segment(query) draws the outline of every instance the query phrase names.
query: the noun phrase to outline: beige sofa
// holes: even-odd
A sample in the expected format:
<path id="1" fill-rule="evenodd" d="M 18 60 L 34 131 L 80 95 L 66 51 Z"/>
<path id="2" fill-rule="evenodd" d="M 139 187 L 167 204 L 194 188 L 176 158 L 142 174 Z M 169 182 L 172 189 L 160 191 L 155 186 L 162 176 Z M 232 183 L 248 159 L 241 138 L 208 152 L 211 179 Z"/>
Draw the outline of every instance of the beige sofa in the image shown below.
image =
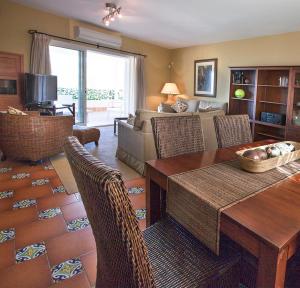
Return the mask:
<path id="1" fill-rule="evenodd" d="M 143 128 L 140 130 L 124 121 L 120 121 L 118 125 L 118 146 L 116 154 L 117 158 L 141 174 L 144 175 L 144 163 L 149 160 L 156 159 L 156 153 L 150 118 L 155 117 L 171 116 L 173 117 L 187 115 L 199 115 L 202 126 L 206 150 L 213 150 L 217 148 L 217 142 L 213 120 L 214 115 L 224 115 L 225 111 L 221 109 L 207 112 L 195 112 L 173 113 L 162 113 L 146 110 L 136 110 L 136 118 L 139 122 L 143 121 Z"/>

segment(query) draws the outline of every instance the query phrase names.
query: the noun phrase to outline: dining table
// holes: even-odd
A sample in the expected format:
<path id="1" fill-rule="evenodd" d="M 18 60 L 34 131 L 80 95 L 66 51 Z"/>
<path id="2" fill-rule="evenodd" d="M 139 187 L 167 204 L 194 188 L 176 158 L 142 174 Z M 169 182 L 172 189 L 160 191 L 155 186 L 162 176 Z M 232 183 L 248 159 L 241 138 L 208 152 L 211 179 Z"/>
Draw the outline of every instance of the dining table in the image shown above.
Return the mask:
<path id="1" fill-rule="evenodd" d="M 256 283 L 256 287 L 270 288 L 273 287 L 279 288 L 284 287 L 287 262 L 298 250 L 300 243 L 300 173 L 296 173 L 290 176 L 255 195 L 237 203 L 221 211 L 220 218 L 220 233 L 225 235 L 257 258 L 258 268 Z M 216 164 L 239 159 L 236 152 L 240 150 L 257 147 L 264 145 L 273 144 L 278 141 L 268 139 L 247 144 L 189 154 L 185 154 L 169 158 L 146 161 L 146 223 L 148 227 L 158 221 L 166 213 L 166 196 L 168 192 L 168 180 L 171 176 L 201 168 L 208 167 Z"/>

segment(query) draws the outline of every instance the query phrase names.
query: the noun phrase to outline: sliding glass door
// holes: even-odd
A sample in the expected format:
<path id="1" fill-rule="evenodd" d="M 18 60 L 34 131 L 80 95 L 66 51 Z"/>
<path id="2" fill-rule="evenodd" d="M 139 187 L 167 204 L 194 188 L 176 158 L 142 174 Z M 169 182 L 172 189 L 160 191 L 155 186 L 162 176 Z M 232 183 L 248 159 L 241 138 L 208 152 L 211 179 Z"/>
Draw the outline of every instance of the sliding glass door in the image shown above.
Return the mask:
<path id="1" fill-rule="evenodd" d="M 88 126 L 111 125 L 115 117 L 123 117 L 129 113 L 128 100 L 129 96 L 126 73 L 129 63 L 129 58 L 105 54 L 92 51 L 87 51 L 86 58 L 86 85 L 87 89 L 86 100 L 86 122 Z"/>
<path id="2" fill-rule="evenodd" d="M 58 93 L 58 99 L 56 104 L 60 105 L 65 104 L 70 104 L 75 103 L 75 111 L 76 115 L 75 119 L 76 123 L 84 123 L 84 83 L 82 75 L 83 73 L 83 67 L 82 65 L 84 56 L 83 51 L 53 46 L 50 46 L 50 54 L 52 75 L 57 75 Z"/>
<path id="3" fill-rule="evenodd" d="M 94 126 L 113 125 L 113 118 L 127 116 L 133 109 L 133 102 L 130 95 L 132 95 L 131 91 L 132 87 L 131 82 L 131 57 L 100 53 L 101 52 L 88 50 L 72 49 L 54 46 L 50 46 L 50 51 L 52 74 L 58 76 L 58 104 L 65 104 L 76 103 L 76 122 L 89 126 Z"/>

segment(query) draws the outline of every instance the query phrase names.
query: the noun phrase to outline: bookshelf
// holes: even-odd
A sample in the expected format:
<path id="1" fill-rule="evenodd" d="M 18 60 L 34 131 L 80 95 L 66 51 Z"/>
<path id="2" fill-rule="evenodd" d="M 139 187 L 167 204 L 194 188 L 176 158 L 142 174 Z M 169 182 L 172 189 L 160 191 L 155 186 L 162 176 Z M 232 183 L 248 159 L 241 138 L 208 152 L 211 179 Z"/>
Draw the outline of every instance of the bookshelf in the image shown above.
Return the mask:
<path id="1" fill-rule="evenodd" d="M 300 67 L 283 66 L 277 67 L 260 66 L 258 67 L 230 67 L 230 82 L 229 114 L 248 114 L 250 119 L 251 127 L 254 140 L 261 140 L 269 138 L 280 140 L 291 140 L 300 141 Z M 263 120 L 262 115 L 263 112 L 272 113 L 283 115 L 283 118 L 277 123 L 270 123 Z M 235 91 L 240 88 L 245 92 L 245 96 L 240 99 L 235 96 Z"/>

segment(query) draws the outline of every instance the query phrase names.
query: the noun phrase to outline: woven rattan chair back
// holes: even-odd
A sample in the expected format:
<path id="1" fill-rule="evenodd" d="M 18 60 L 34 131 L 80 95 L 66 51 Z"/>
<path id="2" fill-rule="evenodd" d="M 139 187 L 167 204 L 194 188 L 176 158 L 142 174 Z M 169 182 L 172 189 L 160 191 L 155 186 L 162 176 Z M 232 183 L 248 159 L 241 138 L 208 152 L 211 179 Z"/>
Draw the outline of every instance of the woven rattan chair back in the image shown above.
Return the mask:
<path id="1" fill-rule="evenodd" d="M 85 207 L 95 238 L 97 249 L 97 260 L 98 258 L 96 287 L 110 288 L 127 287 L 134 288 L 151 287 L 155 287 L 152 271 L 142 233 L 139 228 L 137 220 L 129 199 L 127 190 L 124 185 L 120 172 L 105 165 L 86 151 L 79 142 L 76 137 L 68 137 L 65 144 L 64 148 Z"/>
<path id="2" fill-rule="evenodd" d="M 72 135 L 73 120 L 73 116 L 39 116 L 38 112 L 32 112 L 24 111 L 30 115 L 25 116 L 17 115 L 12 115 L 5 113 L 0 113 L 0 148 L 5 156 L 10 159 L 36 161 L 62 152 L 65 138 Z"/>
<path id="3" fill-rule="evenodd" d="M 194 153 L 202 151 L 205 149 L 204 142 L 203 133 L 201 125 L 201 121 L 199 116 L 195 115 L 196 116 L 156 117 L 152 118 L 151 121 L 158 160 L 169 157 L 176 156 L 183 154 Z"/>
<path id="4" fill-rule="evenodd" d="M 218 144 L 219 148 L 224 148 L 237 145 L 245 144 L 253 142 L 250 125 L 249 119 L 249 115 L 229 115 L 227 116 L 215 116 L 214 121 L 216 132 Z"/>

